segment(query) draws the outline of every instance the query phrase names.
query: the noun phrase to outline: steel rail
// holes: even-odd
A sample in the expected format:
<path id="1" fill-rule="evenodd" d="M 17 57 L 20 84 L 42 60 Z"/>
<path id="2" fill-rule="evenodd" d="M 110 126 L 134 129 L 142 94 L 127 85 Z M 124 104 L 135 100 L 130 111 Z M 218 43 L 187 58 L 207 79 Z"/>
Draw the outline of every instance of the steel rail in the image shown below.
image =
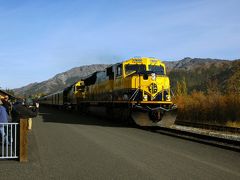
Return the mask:
<path id="1" fill-rule="evenodd" d="M 181 121 L 178 120 L 174 123 L 177 125 L 179 125 L 191 127 L 201 128 L 205 129 L 216 130 L 229 132 L 240 133 L 240 128 L 232 127 L 224 126 L 220 125 L 206 124 L 193 122 Z"/>
<path id="2" fill-rule="evenodd" d="M 157 127 L 139 127 L 146 130 L 150 130 L 151 132 L 163 134 L 181 138 L 197 142 L 215 146 L 235 151 L 240 152 L 240 141 L 221 137 L 212 136 L 204 134 L 193 132 L 186 131 L 172 128 L 156 126 Z"/>

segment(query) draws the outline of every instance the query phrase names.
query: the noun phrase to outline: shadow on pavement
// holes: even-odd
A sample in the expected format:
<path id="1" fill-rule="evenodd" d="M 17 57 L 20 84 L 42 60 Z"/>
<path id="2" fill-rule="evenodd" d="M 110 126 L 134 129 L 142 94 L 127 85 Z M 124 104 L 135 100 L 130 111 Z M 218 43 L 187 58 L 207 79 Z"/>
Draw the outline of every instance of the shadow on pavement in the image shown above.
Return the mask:
<path id="1" fill-rule="evenodd" d="M 73 124 L 92 125 L 102 126 L 115 127 L 126 127 L 133 128 L 133 125 L 132 127 L 127 124 L 128 123 L 120 122 L 119 120 L 115 120 L 101 117 L 97 117 L 93 115 L 89 114 L 85 115 L 86 114 L 81 114 L 77 112 L 65 111 L 60 110 L 55 107 L 41 106 L 40 109 L 38 116 L 42 117 L 42 118 L 44 122 L 59 123 Z"/>

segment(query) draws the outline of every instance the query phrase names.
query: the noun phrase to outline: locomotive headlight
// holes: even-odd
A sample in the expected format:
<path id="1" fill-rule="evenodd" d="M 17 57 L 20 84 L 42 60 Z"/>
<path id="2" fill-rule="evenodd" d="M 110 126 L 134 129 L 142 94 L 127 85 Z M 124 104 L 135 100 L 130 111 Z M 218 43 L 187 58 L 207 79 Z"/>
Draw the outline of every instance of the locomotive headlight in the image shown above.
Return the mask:
<path id="1" fill-rule="evenodd" d="M 148 96 L 147 95 L 143 95 L 143 101 L 147 101 L 148 100 Z"/>
<path id="2" fill-rule="evenodd" d="M 170 95 L 166 95 L 166 101 L 171 101 L 171 99 Z"/>
<path id="3" fill-rule="evenodd" d="M 129 98 L 127 94 L 124 94 L 123 96 L 123 100 L 129 100 Z"/>
<path id="4" fill-rule="evenodd" d="M 154 82 L 156 79 L 156 74 L 155 73 L 151 73 L 152 79 Z"/>

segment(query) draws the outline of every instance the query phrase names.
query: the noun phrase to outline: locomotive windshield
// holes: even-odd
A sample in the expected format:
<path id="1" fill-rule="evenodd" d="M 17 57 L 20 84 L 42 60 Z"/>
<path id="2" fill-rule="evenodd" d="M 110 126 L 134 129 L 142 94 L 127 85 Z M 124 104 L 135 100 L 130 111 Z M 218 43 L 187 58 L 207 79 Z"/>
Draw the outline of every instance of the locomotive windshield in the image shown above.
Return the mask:
<path id="1" fill-rule="evenodd" d="M 149 65 L 148 67 L 149 71 L 150 71 L 158 75 L 164 75 L 164 67 L 162 66 L 153 65 Z"/>
<path id="2" fill-rule="evenodd" d="M 125 65 L 125 71 L 126 75 L 130 75 L 134 73 L 138 73 L 146 71 L 146 66 L 142 64 L 129 64 Z"/>
<path id="3" fill-rule="evenodd" d="M 84 92 L 85 88 L 85 86 L 83 85 L 79 86 L 76 86 L 76 91 Z"/>

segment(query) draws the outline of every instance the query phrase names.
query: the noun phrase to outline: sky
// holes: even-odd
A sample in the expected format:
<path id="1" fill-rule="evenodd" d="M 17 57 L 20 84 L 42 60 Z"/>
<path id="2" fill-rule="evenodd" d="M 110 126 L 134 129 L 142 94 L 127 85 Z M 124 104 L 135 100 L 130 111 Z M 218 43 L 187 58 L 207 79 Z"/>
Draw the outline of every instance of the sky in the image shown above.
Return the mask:
<path id="1" fill-rule="evenodd" d="M 135 0 L 14 0 L 0 0 L 0 87 L 4 89 L 18 88 L 34 82 L 40 82 L 51 78 L 57 74 L 78 66 L 102 63 L 106 64 L 119 62 L 136 56 L 155 57 L 164 60 L 179 60 L 185 57 L 214 58 L 231 60 L 240 58 L 240 0 Z"/>

